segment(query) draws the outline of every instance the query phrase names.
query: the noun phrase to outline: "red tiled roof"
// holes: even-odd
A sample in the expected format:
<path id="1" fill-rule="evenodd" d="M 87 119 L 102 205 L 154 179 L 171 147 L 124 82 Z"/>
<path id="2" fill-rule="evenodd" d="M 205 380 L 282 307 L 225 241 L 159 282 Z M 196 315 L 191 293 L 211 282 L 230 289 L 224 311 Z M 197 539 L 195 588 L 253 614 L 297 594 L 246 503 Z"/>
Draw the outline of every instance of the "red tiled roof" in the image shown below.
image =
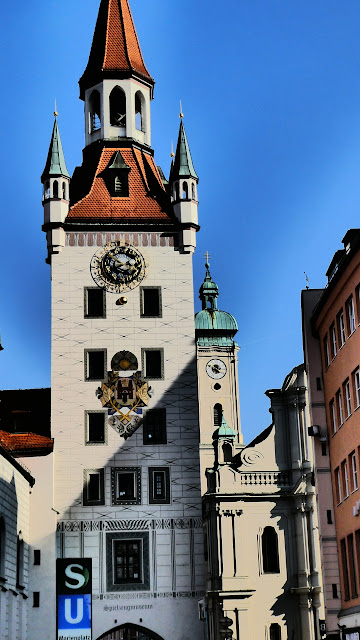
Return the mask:
<path id="1" fill-rule="evenodd" d="M 105 183 L 102 173 L 110 163 L 119 148 L 104 148 L 101 152 L 100 156 L 91 185 L 89 183 L 89 192 L 78 201 L 71 206 L 66 221 L 81 219 L 102 220 L 106 218 L 110 220 L 132 220 L 144 221 L 154 220 L 171 223 L 172 220 L 166 211 L 166 195 L 162 181 L 152 156 L 138 149 L 132 148 L 120 148 L 121 155 L 126 164 L 130 167 L 129 178 L 129 197 L 111 197 Z M 78 180 L 82 182 L 81 175 Z"/>
<path id="2" fill-rule="evenodd" d="M 0 445 L 7 451 L 13 454 L 16 453 L 23 453 L 23 455 L 31 455 L 32 452 L 37 452 L 41 451 L 45 453 L 53 451 L 53 440 L 47 437 L 38 435 L 33 433 L 9 433 L 0 429 Z"/>
<path id="3" fill-rule="evenodd" d="M 79 82 L 81 98 L 84 98 L 84 93 L 86 89 L 94 85 L 105 77 L 114 77 L 115 72 L 117 78 L 121 78 L 124 73 L 126 78 L 133 73 L 138 74 L 146 79 L 152 84 L 155 84 L 145 65 L 136 32 L 129 5 L 128 0 L 101 0 L 98 16 L 88 63 L 84 73 Z"/>

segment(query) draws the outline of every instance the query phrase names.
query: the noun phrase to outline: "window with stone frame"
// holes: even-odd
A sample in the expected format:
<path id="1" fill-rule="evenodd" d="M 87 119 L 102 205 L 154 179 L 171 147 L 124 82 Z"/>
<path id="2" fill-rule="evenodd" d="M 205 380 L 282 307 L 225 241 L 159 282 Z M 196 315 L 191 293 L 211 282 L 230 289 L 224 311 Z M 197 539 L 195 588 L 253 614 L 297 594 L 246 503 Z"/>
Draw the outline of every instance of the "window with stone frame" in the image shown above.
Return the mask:
<path id="1" fill-rule="evenodd" d="M 104 380 L 106 373 L 106 350 L 102 349 L 85 349 L 84 353 L 85 375 L 85 380 L 87 381 Z"/>
<path id="2" fill-rule="evenodd" d="M 145 379 L 151 380 L 164 379 L 164 350 L 161 348 L 147 348 L 142 350 L 142 368 Z"/>
<path id="3" fill-rule="evenodd" d="M 337 315 L 337 319 L 336 317 L 337 322 L 338 340 L 339 348 L 340 348 L 345 344 L 346 338 L 345 327 L 344 314 L 342 308 L 341 310 Z"/>
<path id="4" fill-rule="evenodd" d="M 107 591 L 111 592 L 122 591 L 146 591 L 150 589 L 149 552 L 149 536 L 148 532 L 135 531 L 131 532 L 114 532 L 106 534 L 106 547 Z"/>
<path id="5" fill-rule="evenodd" d="M 269 640 L 281 640 L 281 629 L 280 625 L 276 623 L 272 623 L 270 626 L 270 633 Z"/>
<path id="6" fill-rule="evenodd" d="M 143 443 L 146 445 L 152 445 L 167 444 L 166 414 L 166 408 L 158 408 L 156 409 L 148 409 L 145 414 L 143 425 Z"/>
<path id="7" fill-rule="evenodd" d="M 85 443 L 91 445 L 102 444 L 106 444 L 106 438 L 107 434 L 106 425 L 106 419 L 107 413 L 103 411 L 85 411 Z"/>
<path id="8" fill-rule="evenodd" d="M 127 505 L 134 504 L 141 504 L 141 470 L 137 467 L 116 467 L 111 469 L 112 497 L 112 505 L 118 505 L 123 504 Z"/>
<path id="9" fill-rule="evenodd" d="M 149 504 L 170 504 L 170 475 L 168 467 L 149 467 L 148 474 L 149 472 Z"/>
<path id="10" fill-rule="evenodd" d="M 16 586 L 19 590 L 24 588 L 24 560 L 25 562 L 24 553 L 25 553 L 24 542 L 21 531 L 20 531 L 17 537 L 17 546 L 16 569 Z"/>
<path id="11" fill-rule="evenodd" d="M 280 573 L 279 556 L 278 541 L 278 537 L 277 533 L 272 526 L 265 527 L 261 537 L 262 561 L 262 567 L 263 573 Z"/>
<path id="12" fill-rule="evenodd" d="M 161 287 L 140 287 L 140 317 L 147 317 L 151 318 L 162 317 L 162 312 Z"/>
<path id="13" fill-rule="evenodd" d="M 90 506 L 105 505 L 105 471 L 103 467 L 102 469 L 84 469 L 83 488 L 83 506 Z"/>
<path id="14" fill-rule="evenodd" d="M 84 318 L 106 318 L 106 294 L 105 290 L 98 287 L 86 287 L 84 290 Z"/>
<path id="15" fill-rule="evenodd" d="M 353 298 L 352 294 L 347 300 L 345 305 L 346 313 L 346 318 L 347 332 L 348 336 L 352 334 L 355 330 L 356 328 L 355 311 Z"/>

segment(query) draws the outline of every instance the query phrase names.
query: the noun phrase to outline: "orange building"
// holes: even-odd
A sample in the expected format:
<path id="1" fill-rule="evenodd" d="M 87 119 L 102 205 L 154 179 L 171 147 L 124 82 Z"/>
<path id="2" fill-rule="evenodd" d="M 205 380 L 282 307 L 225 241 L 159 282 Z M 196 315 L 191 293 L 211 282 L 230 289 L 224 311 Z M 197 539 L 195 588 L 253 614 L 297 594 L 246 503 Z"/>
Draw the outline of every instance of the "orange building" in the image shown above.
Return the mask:
<path id="1" fill-rule="evenodd" d="M 359 485 L 360 463 L 360 266 L 360 230 L 352 229 L 347 232 L 343 240 L 344 248 L 336 252 L 327 272 L 328 283 L 315 307 L 312 317 L 312 327 L 320 343 L 323 377 L 324 397 L 328 429 L 328 438 L 332 484 L 334 499 L 334 513 L 341 582 L 341 610 L 338 617 L 342 640 L 360 640 L 360 492 Z"/>

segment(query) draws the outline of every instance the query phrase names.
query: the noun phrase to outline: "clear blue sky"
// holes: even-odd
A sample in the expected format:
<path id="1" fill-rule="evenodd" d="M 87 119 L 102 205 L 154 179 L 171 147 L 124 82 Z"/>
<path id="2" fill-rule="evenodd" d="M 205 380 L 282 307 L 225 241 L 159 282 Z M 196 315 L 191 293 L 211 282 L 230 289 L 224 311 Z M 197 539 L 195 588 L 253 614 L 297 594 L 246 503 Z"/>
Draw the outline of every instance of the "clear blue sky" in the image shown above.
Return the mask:
<path id="1" fill-rule="evenodd" d="M 308 273 L 311 287 L 324 287 L 327 267 L 347 228 L 359 226 L 360 184 L 360 5 L 358 0 L 229 0 L 221 3 L 209 0 L 130 0 L 145 60 L 156 82 L 152 111 L 153 141 L 156 161 L 168 172 L 171 140 L 177 139 L 179 99 L 183 101 L 184 119 L 199 183 L 201 229 L 194 264 L 196 298 L 204 273 L 203 253 L 208 249 L 212 257 L 211 271 L 221 290 L 220 307 L 236 315 L 239 325 L 238 342 L 241 347 L 239 373 L 243 430 L 246 441 L 270 423 L 265 389 L 280 387 L 286 374 L 302 360 L 300 293 Z M 0 355 L 0 389 L 49 386 L 50 382 L 50 270 L 46 263 L 46 236 L 41 232 L 42 216 L 40 176 L 44 166 L 53 122 L 53 102 L 57 98 L 62 139 L 70 173 L 80 161 L 84 142 L 83 103 L 79 101 L 77 82 L 86 64 L 100 0 L 32 0 L 0 4 L 2 76 L 1 125 L 1 187 L 2 193 L 0 249 L 1 285 L 0 328 L 4 350 Z"/>

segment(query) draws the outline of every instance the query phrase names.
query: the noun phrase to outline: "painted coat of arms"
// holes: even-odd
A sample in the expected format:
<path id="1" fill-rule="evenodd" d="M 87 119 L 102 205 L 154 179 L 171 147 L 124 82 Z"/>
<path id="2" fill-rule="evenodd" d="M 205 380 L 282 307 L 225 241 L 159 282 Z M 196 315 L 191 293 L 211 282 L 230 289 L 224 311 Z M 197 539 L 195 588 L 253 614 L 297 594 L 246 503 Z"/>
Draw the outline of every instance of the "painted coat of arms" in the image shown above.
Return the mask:
<path id="1" fill-rule="evenodd" d="M 130 352 L 126 351 L 118 352 L 112 359 L 111 364 L 112 370 L 108 372 L 107 381 L 102 383 L 101 387 L 98 388 L 96 393 L 101 402 L 103 407 L 108 409 L 109 419 L 109 424 L 125 439 L 131 436 L 141 424 L 143 417 L 143 407 L 148 405 L 151 395 L 151 388 L 148 383 L 142 377 L 142 372 L 137 370 L 138 366 L 136 357 Z"/>

